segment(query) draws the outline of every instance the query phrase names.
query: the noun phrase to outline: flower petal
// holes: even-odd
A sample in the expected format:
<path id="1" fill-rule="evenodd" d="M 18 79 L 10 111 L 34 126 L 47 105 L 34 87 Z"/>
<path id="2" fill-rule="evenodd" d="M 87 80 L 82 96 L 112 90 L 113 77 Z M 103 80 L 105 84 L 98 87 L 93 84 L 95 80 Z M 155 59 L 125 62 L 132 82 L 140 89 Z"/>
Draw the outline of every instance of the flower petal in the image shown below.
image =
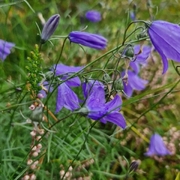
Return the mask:
<path id="1" fill-rule="evenodd" d="M 122 100 L 120 96 L 118 95 L 116 95 L 113 100 L 110 101 L 106 103 L 105 108 L 106 106 L 107 112 L 112 111 L 119 111 L 120 109 L 121 103 L 122 105 Z"/>
<path id="2" fill-rule="evenodd" d="M 125 119 L 121 113 L 117 112 L 113 112 L 104 117 L 100 120 L 102 123 L 106 123 L 108 121 L 124 129 L 126 127 L 126 123 Z"/>
<path id="3" fill-rule="evenodd" d="M 56 104 L 56 113 L 60 111 L 62 108 L 63 107 L 72 111 L 79 108 L 79 101 L 77 95 L 64 83 L 59 86 L 58 87 L 57 99 Z"/>
<path id="4" fill-rule="evenodd" d="M 180 34 L 180 26 L 176 24 L 171 23 L 164 21 L 158 20 L 160 21 L 153 21 L 150 25 L 148 29 L 148 33 L 151 41 L 158 53 L 161 55 L 163 62 L 164 66 L 163 71 L 164 74 L 167 70 L 168 66 L 167 59 L 171 59 L 180 62 Z"/>

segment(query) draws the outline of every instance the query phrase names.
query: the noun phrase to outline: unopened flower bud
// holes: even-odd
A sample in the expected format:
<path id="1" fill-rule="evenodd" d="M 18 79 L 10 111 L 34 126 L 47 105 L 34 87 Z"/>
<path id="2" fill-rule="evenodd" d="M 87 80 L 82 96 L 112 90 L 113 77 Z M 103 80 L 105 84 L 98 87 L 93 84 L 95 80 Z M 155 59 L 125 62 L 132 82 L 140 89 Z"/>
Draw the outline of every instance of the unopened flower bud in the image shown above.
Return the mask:
<path id="1" fill-rule="evenodd" d="M 38 160 L 34 162 L 34 165 L 36 165 L 40 162 Z"/>
<path id="2" fill-rule="evenodd" d="M 33 160 L 32 159 L 28 159 L 27 164 L 28 165 L 32 164 Z"/>
<path id="3" fill-rule="evenodd" d="M 35 105 L 33 104 L 28 108 L 33 111 L 35 109 Z"/>
<path id="4" fill-rule="evenodd" d="M 125 48 L 125 51 L 123 55 L 128 58 L 133 58 L 134 56 L 134 50 L 132 46 L 129 46 L 129 48 L 128 46 L 126 50 Z"/>
<path id="5" fill-rule="evenodd" d="M 148 37 L 148 36 L 146 32 L 142 32 L 144 33 L 141 33 L 137 35 L 137 39 L 143 39 Z"/>
<path id="6" fill-rule="evenodd" d="M 120 78 L 116 80 L 115 79 L 114 86 L 115 90 L 118 91 L 122 91 L 124 89 L 123 82 L 121 78 Z"/>
<path id="7" fill-rule="evenodd" d="M 40 94 L 37 94 L 37 98 L 41 99 L 45 97 L 44 96 L 42 93 L 38 93 Z"/>
<path id="8" fill-rule="evenodd" d="M 56 14 L 52 16 L 48 19 L 43 28 L 41 36 L 41 42 L 44 43 L 47 41 L 54 32 L 56 29 L 59 23 L 60 15 L 58 14 Z"/>
<path id="9" fill-rule="evenodd" d="M 34 130 L 30 132 L 30 135 L 33 137 L 37 136 L 36 135 L 36 130 L 35 132 Z"/>
<path id="10" fill-rule="evenodd" d="M 36 141 L 39 141 L 41 138 L 41 136 L 37 136 L 36 139 Z"/>
<path id="11" fill-rule="evenodd" d="M 99 22 L 101 19 L 101 13 L 95 10 L 89 10 L 91 11 L 87 11 L 85 15 L 85 16 L 89 21 L 94 22 Z"/>
<path id="12" fill-rule="evenodd" d="M 32 151 L 36 151 L 37 147 L 35 145 L 32 149 Z"/>
<path id="13" fill-rule="evenodd" d="M 34 152 L 33 152 L 32 156 L 35 157 L 39 156 L 38 155 L 38 152 L 36 151 Z"/>
<path id="14" fill-rule="evenodd" d="M 33 170 L 36 169 L 36 165 L 33 164 L 29 167 Z"/>
<path id="15" fill-rule="evenodd" d="M 42 148 L 42 144 L 39 143 L 37 146 L 38 149 L 41 149 Z"/>
<path id="16" fill-rule="evenodd" d="M 105 73 L 103 76 L 103 80 L 108 83 L 109 82 L 112 80 L 110 76 L 108 75 L 110 74 Z"/>
<path id="17" fill-rule="evenodd" d="M 83 45 L 84 46 L 85 46 L 96 49 L 101 50 L 105 49 L 107 45 L 107 39 L 100 35 L 96 34 L 94 34 L 86 32 L 77 31 L 73 31 L 69 34 L 69 38 L 70 42 Z"/>
<path id="18" fill-rule="evenodd" d="M 129 169 L 130 172 L 133 172 L 134 170 L 134 172 L 138 169 L 139 163 L 138 161 L 135 161 L 131 162 Z"/>

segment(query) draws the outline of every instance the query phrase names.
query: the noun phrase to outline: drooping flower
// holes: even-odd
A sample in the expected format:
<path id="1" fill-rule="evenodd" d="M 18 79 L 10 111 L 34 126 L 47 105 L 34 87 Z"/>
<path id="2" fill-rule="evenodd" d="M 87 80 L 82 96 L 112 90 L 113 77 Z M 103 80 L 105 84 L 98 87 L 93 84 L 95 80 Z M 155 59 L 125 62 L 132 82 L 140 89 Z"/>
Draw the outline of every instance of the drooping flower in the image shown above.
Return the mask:
<path id="1" fill-rule="evenodd" d="M 43 28 L 41 36 L 42 43 L 45 43 L 55 31 L 59 23 L 60 15 L 58 14 L 56 14 L 52 16 L 48 19 Z"/>
<path id="2" fill-rule="evenodd" d="M 147 156 L 151 156 L 156 155 L 160 156 L 171 155 L 171 153 L 166 147 L 160 135 L 156 133 L 152 135 L 150 141 L 149 150 L 144 154 Z"/>
<path id="3" fill-rule="evenodd" d="M 168 22 L 160 20 L 156 20 L 158 21 L 154 21 L 148 26 L 148 30 L 147 31 L 151 41 L 155 49 L 160 55 L 162 59 L 163 65 L 163 74 L 167 71 L 168 67 L 168 59 L 169 59 L 180 62 L 180 26 L 177 24 L 175 24 Z"/>
<path id="4" fill-rule="evenodd" d="M 93 89 L 86 100 L 85 105 L 86 112 L 88 117 L 94 120 L 98 120 L 103 123 L 107 123 L 107 121 L 115 124 L 118 126 L 119 126 L 124 129 L 126 127 L 126 123 L 124 118 L 122 114 L 119 112 L 122 101 L 119 95 L 116 95 L 113 100 L 110 101 L 106 103 L 104 87 L 103 89 L 101 85 L 99 87 L 95 87 L 95 89 Z"/>
<path id="5" fill-rule="evenodd" d="M 72 31 L 69 35 L 69 40 L 74 43 L 80 44 L 88 47 L 101 50 L 106 48 L 107 44 L 107 39 L 100 35 L 96 34 L 94 34 L 86 32 L 76 31 Z"/>
<path id="6" fill-rule="evenodd" d="M 135 45 L 133 49 L 134 49 L 134 57 L 130 63 L 130 65 L 133 70 L 136 74 L 138 74 L 140 70 L 140 66 L 142 66 L 146 65 L 147 61 L 145 60 L 147 60 L 149 56 L 151 51 L 151 47 L 147 45 L 145 45 L 141 47 L 141 45 Z"/>
<path id="7" fill-rule="evenodd" d="M 14 43 L 8 42 L 0 39 L 0 58 L 3 62 L 10 53 L 10 50 L 16 45 Z"/>
<path id="8" fill-rule="evenodd" d="M 85 16 L 89 21 L 93 22 L 97 22 L 101 21 L 101 13 L 95 10 L 89 10 L 91 11 L 87 11 L 85 15 Z"/>
<path id="9" fill-rule="evenodd" d="M 131 97 L 133 92 L 133 90 L 137 90 L 140 91 L 144 89 L 145 89 L 145 85 L 149 82 L 146 80 L 142 79 L 135 73 L 129 70 L 128 70 L 127 74 L 128 78 L 127 82 L 123 82 L 124 87 L 124 91 L 128 97 Z M 124 77 L 125 73 L 126 72 L 122 72 L 122 77 Z"/>
<path id="10" fill-rule="evenodd" d="M 68 109 L 72 111 L 78 109 L 80 107 L 79 104 L 79 100 L 77 96 L 74 92 L 66 83 L 63 83 L 58 86 L 58 90 L 56 102 L 56 113 L 58 113 L 64 106 L 67 110 Z"/>
<path id="11" fill-rule="evenodd" d="M 55 75 L 59 77 L 60 80 L 64 81 L 63 83 L 58 86 L 57 98 L 56 103 L 56 113 L 57 113 L 64 107 L 72 111 L 79 108 L 79 100 L 77 96 L 71 88 L 72 87 L 76 87 L 80 86 L 81 82 L 79 78 L 80 77 L 74 77 L 70 79 L 67 79 L 76 72 L 80 71 L 84 67 L 73 67 L 67 66 L 63 64 L 58 64 L 58 65 L 53 67 L 52 70 L 53 72 L 55 67 L 56 67 L 55 71 Z"/>

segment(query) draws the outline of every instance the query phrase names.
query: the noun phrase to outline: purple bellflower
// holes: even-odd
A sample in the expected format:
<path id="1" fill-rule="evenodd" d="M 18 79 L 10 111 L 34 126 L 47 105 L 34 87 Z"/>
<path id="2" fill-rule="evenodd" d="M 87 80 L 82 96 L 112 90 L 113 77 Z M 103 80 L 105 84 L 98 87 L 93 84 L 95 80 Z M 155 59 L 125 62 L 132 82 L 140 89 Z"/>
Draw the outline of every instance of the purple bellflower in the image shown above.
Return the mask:
<path id="1" fill-rule="evenodd" d="M 64 106 L 67 110 L 68 109 L 72 111 L 75 110 L 79 108 L 79 100 L 77 96 L 71 88 L 64 82 L 65 83 L 63 83 L 58 86 L 58 90 L 56 102 L 56 113 L 58 113 Z"/>
<path id="2" fill-rule="evenodd" d="M 55 67 L 56 67 L 55 74 L 55 75 L 59 77 L 60 80 L 64 81 L 66 82 L 64 82 L 58 86 L 57 98 L 56 105 L 56 113 L 57 113 L 64 107 L 72 111 L 79 108 L 79 100 L 77 96 L 71 88 L 72 87 L 77 87 L 81 85 L 81 82 L 79 78 L 78 77 L 74 77 L 70 79 L 68 79 L 72 74 L 81 70 L 82 70 L 83 67 L 73 67 L 67 66 L 63 64 L 59 64 L 52 69 L 53 71 Z"/>
<path id="3" fill-rule="evenodd" d="M 55 31 L 59 23 L 60 15 L 58 14 L 56 14 L 52 16 L 48 19 L 43 28 L 41 36 L 42 43 L 45 43 Z"/>
<path id="4" fill-rule="evenodd" d="M 149 150 L 144 154 L 147 156 L 151 156 L 156 155 L 160 156 L 171 155 L 171 153 L 166 147 L 160 135 L 156 133 L 152 135 L 150 141 Z"/>
<path id="5" fill-rule="evenodd" d="M 8 42 L 5 41 L 0 39 L 0 58 L 3 62 L 10 53 L 10 50 L 16 45 L 14 43 Z"/>
<path id="6" fill-rule="evenodd" d="M 145 85 L 149 82 L 146 80 L 142 79 L 135 73 L 129 70 L 128 71 L 127 73 L 128 77 L 128 81 L 127 83 L 123 82 L 124 87 L 124 91 L 127 96 L 130 97 L 132 96 L 133 90 L 137 90 L 140 91 L 144 89 L 145 89 Z M 125 73 L 124 71 L 122 74 L 122 77 L 124 77 Z"/>
<path id="7" fill-rule="evenodd" d="M 133 58 L 133 59 L 130 63 L 130 65 L 133 70 L 136 74 L 138 74 L 140 70 L 140 65 L 142 65 L 142 66 L 146 65 L 147 61 L 145 60 L 147 60 L 149 56 L 151 51 L 151 47 L 147 45 L 142 46 L 142 47 L 139 45 L 135 45 L 134 48 L 134 52 L 135 58 Z"/>
<path id="8" fill-rule="evenodd" d="M 155 49 L 160 55 L 162 59 L 163 65 L 163 74 L 167 71 L 168 67 L 168 59 L 169 59 L 180 62 L 180 26 L 177 24 L 175 24 L 160 20 L 156 20 L 158 21 L 153 21 L 148 27 L 148 31 L 147 31 L 151 41 Z"/>
<path id="9" fill-rule="evenodd" d="M 92 86 L 96 89 L 92 88 L 91 92 L 86 100 L 85 104 L 85 108 L 87 111 L 87 116 L 92 119 L 95 120 L 101 120 L 99 121 L 106 124 L 107 122 L 107 121 L 115 124 L 118 126 L 119 126 L 124 129 L 126 127 L 126 123 L 124 118 L 122 114 L 119 112 L 122 101 L 119 95 L 116 95 L 113 100 L 110 101 L 106 103 L 105 94 L 104 88 L 100 85 L 99 87 L 97 86 Z M 85 91 L 88 89 L 82 89 Z"/>
<path id="10" fill-rule="evenodd" d="M 101 13 L 95 10 L 89 10 L 91 11 L 87 11 L 85 15 L 86 19 L 87 19 L 92 22 L 97 22 L 101 21 Z"/>
<path id="11" fill-rule="evenodd" d="M 100 50 L 105 49 L 107 45 L 107 39 L 100 35 L 96 34 L 94 34 L 86 32 L 76 31 L 72 31 L 69 35 L 69 40 L 74 43 L 80 44 L 88 47 Z"/>
<path id="12" fill-rule="evenodd" d="M 136 15 L 134 11 L 130 11 L 130 14 L 129 12 L 131 20 L 134 21 L 136 20 Z"/>

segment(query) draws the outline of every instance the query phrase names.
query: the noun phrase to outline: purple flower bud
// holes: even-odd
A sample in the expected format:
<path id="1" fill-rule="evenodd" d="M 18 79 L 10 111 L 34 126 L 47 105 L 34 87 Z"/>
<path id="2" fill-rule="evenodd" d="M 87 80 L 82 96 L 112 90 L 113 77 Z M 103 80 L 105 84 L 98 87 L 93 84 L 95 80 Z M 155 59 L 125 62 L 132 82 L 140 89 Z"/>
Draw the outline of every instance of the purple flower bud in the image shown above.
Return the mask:
<path id="1" fill-rule="evenodd" d="M 83 45 L 91 48 L 97 49 L 101 50 L 106 48 L 105 47 L 107 46 L 107 39 L 100 35 L 90 33 L 86 32 L 77 31 L 73 31 L 69 34 L 69 38 L 71 42 Z"/>
<path id="2" fill-rule="evenodd" d="M 89 11 L 87 11 L 85 15 L 85 16 L 89 21 L 94 22 L 99 22 L 101 20 L 101 16 L 100 12 L 93 10 Z"/>
<path id="3" fill-rule="evenodd" d="M 135 172 L 138 168 L 140 163 L 139 161 L 132 161 L 129 167 L 129 171 L 131 172 Z"/>
<path id="4" fill-rule="evenodd" d="M 136 19 L 136 15 L 134 11 L 130 11 L 130 17 L 132 21 L 135 21 Z"/>
<path id="5" fill-rule="evenodd" d="M 150 140 L 150 143 L 148 152 L 145 153 L 146 156 L 151 156 L 156 155 L 160 156 L 171 155 L 171 153 L 166 147 L 160 135 L 156 133 L 154 134 L 153 134 Z"/>
<path id="6" fill-rule="evenodd" d="M 0 40 L 0 58 L 3 62 L 10 53 L 11 48 L 15 46 L 15 44 L 13 43 L 7 42 L 3 40 Z"/>
<path id="7" fill-rule="evenodd" d="M 56 14 L 52 16 L 48 19 L 43 28 L 41 36 L 42 43 L 46 43 L 44 42 L 47 41 L 54 32 L 56 29 L 59 23 L 60 15 L 58 14 Z"/>

